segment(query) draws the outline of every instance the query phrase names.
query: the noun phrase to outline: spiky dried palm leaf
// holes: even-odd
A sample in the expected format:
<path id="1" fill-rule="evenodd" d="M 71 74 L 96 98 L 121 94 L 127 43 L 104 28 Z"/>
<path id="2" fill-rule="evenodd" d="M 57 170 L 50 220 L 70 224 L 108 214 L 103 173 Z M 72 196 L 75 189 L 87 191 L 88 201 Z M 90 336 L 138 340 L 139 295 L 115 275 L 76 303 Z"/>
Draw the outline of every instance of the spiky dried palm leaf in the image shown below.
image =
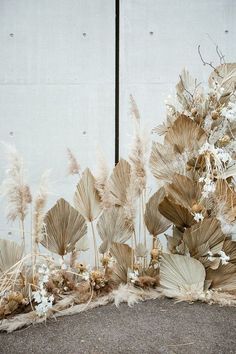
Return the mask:
<path id="1" fill-rule="evenodd" d="M 172 182 L 172 178 L 175 173 L 185 174 L 186 170 L 186 166 L 187 160 L 185 162 L 185 156 L 174 152 L 172 147 L 167 145 L 163 145 L 157 142 L 153 142 L 151 152 L 150 159 L 149 163 L 151 171 L 155 178 L 162 180 L 166 182 Z"/>
<path id="2" fill-rule="evenodd" d="M 165 197 L 161 203 L 159 204 L 159 208 L 158 208 L 160 212 L 165 218 L 169 220 L 175 225 L 178 227 L 189 227 L 195 223 L 194 216 L 190 213 L 188 209 L 180 205 L 175 203 L 171 200 L 166 197 Z"/>
<path id="3" fill-rule="evenodd" d="M 129 163 L 125 160 L 121 159 L 114 168 L 109 180 L 108 183 L 110 191 L 114 198 L 115 204 L 117 205 L 124 206 L 127 200 L 127 193 L 130 183 L 131 171 L 131 167 Z"/>
<path id="4" fill-rule="evenodd" d="M 165 144 L 169 144 L 172 145 L 175 151 L 181 154 L 185 151 L 198 151 L 201 146 L 206 142 L 207 136 L 204 130 L 196 123 L 190 118 L 182 114 L 175 120 L 171 128 L 170 128 L 165 136 L 165 141 L 164 139 Z"/>
<path id="5" fill-rule="evenodd" d="M 160 269 L 160 283 L 162 288 L 165 295 L 169 297 L 180 299 L 187 296 L 191 299 L 195 299 L 195 297 L 203 293 L 205 277 L 206 274 L 203 265 L 198 261 L 193 258 L 186 256 L 177 255 L 169 254 L 163 254 L 161 258 Z"/>
<path id="6" fill-rule="evenodd" d="M 190 110 L 193 103 L 193 99 L 197 89 L 197 85 L 196 78 L 195 80 L 185 68 L 181 73 L 180 75 L 180 79 L 177 85 L 176 84 L 176 89 L 177 97 L 180 103 L 183 107 L 184 109 L 189 110 Z"/>
<path id="7" fill-rule="evenodd" d="M 87 230 L 87 226 L 84 217 L 66 201 L 62 198 L 57 201 L 57 202 L 47 213 L 44 219 L 44 222 L 46 231 L 43 236 L 41 244 L 52 252 L 56 253 L 62 256 L 74 250 L 77 241 L 78 241 L 86 234 Z"/>
<path id="8" fill-rule="evenodd" d="M 131 268 L 132 264 L 133 252 L 131 248 L 127 244 L 113 243 L 110 249 L 111 255 L 115 258 L 117 263 L 114 265 L 113 270 L 114 275 L 113 276 L 114 280 L 119 283 L 127 283 L 127 277 L 128 269 Z"/>
<path id="9" fill-rule="evenodd" d="M 214 69 L 214 71 L 210 74 L 209 81 L 209 85 L 210 87 L 214 87 L 217 82 L 224 90 L 221 97 L 221 102 L 227 102 L 228 99 L 230 95 L 234 92 L 235 92 L 236 86 L 236 63 L 224 63 Z"/>
<path id="10" fill-rule="evenodd" d="M 168 229 L 171 224 L 171 222 L 164 217 L 159 211 L 158 209 L 160 202 L 164 199 L 165 193 L 164 188 L 160 188 L 149 200 L 146 205 L 145 213 L 144 216 L 144 220 L 147 228 L 150 234 L 154 236 L 154 237 L 162 233 Z"/>
<path id="11" fill-rule="evenodd" d="M 15 242 L 10 240 L 0 239 L 0 273 L 7 271 L 11 268 L 18 262 L 22 259 L 23 255 L 23 250 L 24 252 L 23 246 L 21 246 Z"/>
<path id="12" fill-rule="evenodd" d="M 106 252 L 110 249 L 112 242 L 116 242 L 123 243 L 127 241 L 131 236 L 133 232 L 133 228 L 126 220 L 126 216 L 123 208 L 121 207 L 115 206 L 109 209 L 104 210 L 98 221 L 97 226 L 98 232 L 103 242 L 99 249 L 100 253 L 104 254 Z"/>
<path id="13" fill-rule="evenodd" d="M 218 267 L 220 260 L 218 257 L 215 262 L 210 260 L 208 256 L 208 252 L 212 252 L 212 254 L 218 254 L 222 249 L 225 238 L 225 236 L 222 232 L 220 222 L 215 218 L 205 218 L 202 222 L 194 225 L 190 228 L 185 230 L 183 237 L 183 242 L 187 245 L 189 252 L 192 257 L 201 261 L 206 268 L 213 268 Z"/>
<path id="14" fill-rule="evenodd" d="M 90 170 L 86 168 L 82 175 L 82 177 L 79 182 L 74 196 L 74 203 L 76 208 L 85 219 L 90 222 L 96 219 L 102 210 L 100 200 L 99 194 L 95 186 L 95 179 Z"/>
<path id="15" fill-rule="evenodd" d="M 165 185 L 165 189 L 167 197 L 172 200 L 176 203 L 181 205 L 186 208 L 191 212 L 192 212 L 192 207 L 196 206 L 200 206 L 199 201 L 200 203 L 201 195 L 201 189 L 199 183 L 195 182 L 186 176 L 175 174 L 173 177 L 173 183 Z"/>
<path id="16" fill-rule="evenodd" d="M 224 242 L 223 246 L 223 250 L 228 257 L 229 255 L 229 262 L 235 264 L 236 266 L 236 241 L 231 241 L 233 240 L 226 239 Z"/>
<path id="17" fill-rule="evenodd" d="M 215 201 L 215 207 L 217 211 L 217 214 L 222 217 L 223 216 L 228 222 L 232 222 L 236 220 L 236 193 L 233 188 L 231 188 L 227 182 L 227 181 L 220 179 L 216 181 L 216 188 L 213 197 Z"/>
<path id="18" fill-rule="evenodd" d="M 224 291 L 236 291 L 236 265 L 231 263 L 227 263 L 229 264 L 222 265 L 222 264 L 215 270 L 209 268 L 207 271 L 206 278 L 207 281 L 211 282 L 211 288 L 214 289 L 218 289 Z"/>

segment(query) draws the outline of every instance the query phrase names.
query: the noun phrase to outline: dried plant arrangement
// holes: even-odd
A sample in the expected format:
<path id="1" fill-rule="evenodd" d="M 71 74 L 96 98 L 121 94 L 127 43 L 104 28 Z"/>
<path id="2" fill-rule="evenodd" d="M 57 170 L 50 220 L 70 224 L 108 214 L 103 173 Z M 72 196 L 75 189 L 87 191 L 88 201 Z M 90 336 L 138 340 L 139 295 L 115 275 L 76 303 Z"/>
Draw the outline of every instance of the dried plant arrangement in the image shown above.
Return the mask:
<path id="1" fill-rule="evenodd" d="M 8 147 L 9 164 L 6 177 L 1 187 L 8 203 L 8 220 L 19 220 L 19 242 L 0 239 L 0 330 L 9 332 L 36 322 L 41 322 L 50 317 L 76 313 L 112 302 L 118 306 L 120 302 L 127 302 L 130 306 L 139 301 L 165 296 L 180 301 L 201 301 L 206 303 L 232 306 L 236 305 L 236 186 L 236 63 L 223 63 L 214 69 L 209 78 L 209 86 L 206 90 L 184 69 L 176 86 L 176 97 L 174 102 L 167 102 L 167 121 L 153 129 L 153 133 L 162 136 L 163 142 L 154 141 L 150 147 L 150 136 L 142 129 L 139 110 L 132 96 L 130 96 L 134 135 L 128 159 L 121 159 L 111 172 L 108 168 L 103 156 L 99 155 L 99 168 L 96 176 L 88 169 L 82 170 L 71 150 L 67 151 L 69 160 L 68 173 L 79 176 L 74 196 L 74 206 L 61 198 L 50 210 L 44 212 L 48 193 L 44 175 L 37 195 L 31 195 L 24 173 L 23 160 L 15 149 Z M 88 248 L 86 232 L 90 229 L 92 237 L 94 260 L 92 267 L 80 261 L 80 253 Z M 32 232 L 25 232 L 24 221 L 32 202 Z M 151 171 L 157 183 L 155 192 L 150 196 L 148 176 Z M 31 252 L 26 247 L 28 234 L 32 241 Z"/>

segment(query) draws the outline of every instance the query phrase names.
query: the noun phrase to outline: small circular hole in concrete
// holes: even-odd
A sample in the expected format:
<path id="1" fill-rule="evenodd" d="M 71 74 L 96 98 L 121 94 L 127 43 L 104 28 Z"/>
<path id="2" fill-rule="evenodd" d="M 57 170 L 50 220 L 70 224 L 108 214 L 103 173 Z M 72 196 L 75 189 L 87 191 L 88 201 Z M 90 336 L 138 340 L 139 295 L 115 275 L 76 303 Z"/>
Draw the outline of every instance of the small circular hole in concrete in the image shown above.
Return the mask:
<path id="1" fill-rule="evenodd" d="M 14 33 L 10 33 L 9 35 L 10 37 L 14 37 Z"/>
<path id="2" fill-rule="evenodd" d="M 8 236 L 11 236 L 12 234 L 12 232 L 10 230 L 8 233 Z"/>
<path id="3" fill-rule="evenodd" d="M 226 35 L 228 32 L 229 34 L 229 30 L 225 30 Z"/>
<path id="4" fill-rule="evenodd" d="M 88 132 L 84 131 L 82 133 L 83 135 L 87 135 L 85 134 Z"/>
<path id="5" fill-rule="evenodd" d="M 150 31 L 149 34 L 152 35 L 155 33 L 152 31 Z"/>
<path id="6" fill-rule="evenodd" d="M 83 37 L 86 37 L 87 34 L 84 32 L 83 35 Z"/>
<path id="7" fill-rule="evenodd" d="M 9 134 L 11 136 L 15 135 L 14 134 L 13 131 L 10 131 Z"/>

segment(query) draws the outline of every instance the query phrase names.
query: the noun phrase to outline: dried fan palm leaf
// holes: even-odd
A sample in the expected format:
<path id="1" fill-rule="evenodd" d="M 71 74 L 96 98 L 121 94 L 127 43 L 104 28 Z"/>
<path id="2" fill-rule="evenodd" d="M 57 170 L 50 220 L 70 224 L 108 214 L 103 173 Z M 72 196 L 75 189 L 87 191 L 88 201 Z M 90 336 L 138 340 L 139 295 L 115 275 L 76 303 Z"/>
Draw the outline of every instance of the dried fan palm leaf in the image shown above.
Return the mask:
<path id="1" fill-rule="evenodd" d="M 205 267 L 211 267 L 217 266 L 210 259 L 209 261 L 208 252 L 210 252 L 213 254 L 218 254 L 222 250 L 223 244 L 225 237 L 221 229 L 220 223 L 217 219 L 213 218 L 205 218 L 202 222 L 194 225 L 190 228 L 185 230 L 183 237 L 183 241 L 187 246 L 191 257 L 195 258 L 201 261 Z M 216 262 L 218 267 L 219 263 L 220 262 Z"/>
<path id="2" fill-rule="evenodd" d="M 187 150 L 188 151 L 198 151 L 201 146 L 206 142 L 207 136 L 204 130 L 196 123 L 190 118 L 184 115 L 180 115 L 175 121 L 172 126 L 168 131 L 165 137 L 164 142 L 173 146 L 174 150 L 177 152 L 182 153 Z"/>
<path id="3" fill-rule="evenodd" d="M 180 299 L 187 296 L 191 300 L 203 293 L 205 277 L 205 270 L 202 264 L 198 261 L 190 257 L 177 255 L 167 254 L 163 254 L 161 258 L 160 271 L 160 283 L 164 293 L 168 297 Z"/>
<path id="4" fill-rule="evenodd" d="M 162 215 L 159 211 L 158 209 L 160 202 L 164 199 L 165 193 L 164 188 L 161 188 L 151 197 L 146 205 L 146 208 L 144 216 L 145 223 L 148 230 L 150 234 L 154 236 L 154 237 L 162 233 L 168 229 L 171 224 L 171 222 L 164 217 Z"/>
<path id="5" fill-rule="evenodd" d="M 112 242 L 116 242 L 123 243 L 127 241 L 131 236 L 133 232 L 133 228 L 126 221 L 126 216 L 123 208 L 121 207 L 115 206 L 111 208 L 104 211 L 98 221 L 97 226 L 98 232 L 103 242 L 100 247 L 99 251 L 103 254 L 108 251 L 111 246 Z"/>
<path id="6" fill-rule="evenodd" d="M 110 249 L 111 255 L 115 258 L 117 262 L 113 268 L 114 276 L 114 280 L 119 283 L 121 282 L 123 283 L 127 283 L 127 277 L 128 269 L 131 268 L 132 264 L 133 252 L 131 248 L 127 244 L 113 243 L 112 242 L 112 246 Z"/>
<path id="7" fill-rule="evenodd" d="M 197 84 L 196 79 L 193 78 L 188 71 L 184 69 L 181 73 L 180 78 L 180 80 L 176 86 L 176 89 L 177 97 L 181 105 L 182 105 L 184 109 L 189 110 L 190 110 L 193 103 L 194 94 L 196 93 L 197 88 Z"/>
<path id="8" fill-rule="evenodd" d="M 148 252 L 148 250 L 143 243 L 138 243 L 136 247 L 135 252 L 137 257 L 141 257 L 143 258 L 147 256 Z"/>
<path id="9" fill-rule="evenodd" d="M 76 249 L 79 253 L 81 251 L 83 252 L 87 251 L 89 249 L 89 245 L 88 236 L 87 234 L 81 238 L 76 244 Z"/>
<path id="10" fill-rule="evenodd" d="M 223 95 L 222 93 L 223 102 L 227 102 L 227 100 L 232 93 L 235 92 L 236 84 L 236 63 L 225 63 L 221 65 L 215 68 L 215 69 L 211 74 L 209 78 L 209 86 L 214 88 L 216 82 L 217 83 L 221 86 L 220 87 L 224 88 Z"/>
<path id="11" fill-rule="evenodd" d="M 228 222 L 232 222 L 235 221 L 236 217 L 236 195 L 235 191 L 231 188 L 227 182 L 227 181 L 219 179 L 216 184 L 216 189 L 214 195 L 215 202 L 217 211 L 218 211 L 218 215 L 223 216 Z"/>
<path id="12" fill-rule="evenodd" d="M 173 182 L 172 184 L 168 184 L 165 186 L 165 190 L 167 195 L 169 199 L 173 200 L 176 203 L 181 205 L 186 208 L 190 211 L 193 212 L 192 207 L 199 205 L 200 205 L 199 202 L 201 198 L 201 190 L 200 185 L 196 182 L 195 182 L 186 176 L 178 175 L 180 174 L 175 174 L 173 177 Z"/>
<path id="13" fill-rule="evenodd" d="M 236 265 L 231 263 L 229 263 L 224 265 L 220 265 L 217 270 L 209 269 L 207 271 L 206 280 L 211 281 L 211 288 L 214 289 L 219 289 L 223 291 L 235 291 L 236 289 Z"/>
<path id="14" fill-rule="evenodd" d="M 21 246 L 15 242 L 10 240 L 0 239 L 0 273 L 7 271 L 11 268 L 18 262 L 22 259 L 23 255 L 23 246 Z"/>
<path id="15" fill-rule="evenodd" d="M 176 254 L 185 255 L 186 251 L 186 249 L 185 245 L 183 241 L 183 232 L 176 228 L 178 227 L 173 226 L 173 236 L 170 236 L 165 234 L 165 236 L 167 240 L 167 245 L 168 249 L 171 253 Z"/>
<path id="16" fill-rule="evenodd" d="M 88 167 L 83 173 L 81 178 L 78 184 L 74 197 L 74 203 L 76 208 L 84 218 L 90 222 L 97 218 L 101 211 L 101 207 L 99 194 L 95 187 L 95 179 Z"/>
<path id="17" fill-rule="evenodd" d="M 57 202 L 47 213 L 44 219 L 44 222 L 46 226 L 46 231 L 42 240 L 41 244 L 52 252 L 56 253 L 62 256 L 74 250 L 77 241 L 78 241 L 86 234 L 87 230 L 85 219 L 80 215 L 78 211 L 71 206 L 68 202 L 61 198 Z"/>
<path id="18" fill-rule="evenodd" d="M 188 209 L 178 204 L 177 204 L 165 197 L 161 203 L 159 204 L 159 208 L 158 208 L 160 212 L 165 218 L 169 220 L 175 225 L 178 227 L 189 227 L 195 223 L 194 217 L 188 210 Z"/>
<path id="19" fill-rule="evenodd" d="M 185 156 L 179 154 L 174 152 L 172 147 L 167 145 L 167 146 L 160 144 L 156 142 L 153 142 L 151 152 L 150 160 L 149 162 L 151 171 L 155 178 L 169 182 L 172 182 L 172 178 L 175 173 L 185 174 L 186 170 L 186 166 L 187 160 L 185 162 Z"/>
<path id="20" fill-rule="evenodd" d="M 124 206 L 127 200 L 127 191 L 129 187 L 130 183 L 131 171 L 131 167 L 129 163 L 125 160 L 121 159 L 115 167 L 114 166 L 113 172 L 108 182 L 110 191 L 114 198 L 116 204 L 122 206 Z"/>
<path id="21" fill-rule="evenodd" d="M 229 255 L 229 262 L 235 264 L 236 266 L 236 241 L 231 241 L 233 240 L 226 239 L 224 242 L 223 246 L 223 250 L 228 257 Z"/>

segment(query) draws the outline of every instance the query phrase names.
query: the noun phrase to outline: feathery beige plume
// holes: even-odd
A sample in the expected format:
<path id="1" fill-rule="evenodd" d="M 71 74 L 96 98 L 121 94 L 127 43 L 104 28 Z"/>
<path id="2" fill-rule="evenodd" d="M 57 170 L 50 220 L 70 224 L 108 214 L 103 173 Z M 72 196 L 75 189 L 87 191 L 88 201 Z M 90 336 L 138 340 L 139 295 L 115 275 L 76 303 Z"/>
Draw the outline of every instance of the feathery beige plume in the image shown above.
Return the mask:
<path id="1" fill-rule="evenodd" d="M 21 260 L 23 256 L 23 247 L 18 244 L 15 242 L 10 240 L 0 239 L 0 273 L 6 272 L 10 270 L 13 266 Z"/>
<path id="2" fill-rule="evenodd" d="M 82 215 L 80 215 L 78 211 L 71 206 L 68 202 L 61 198 L 57 202 L 47 213 L 44 219 L 45 230 L 41 244 L 52 252 L 56 253 L 62 256 L 73 251 L 75 247 L 77 241 L 83 237 L 87 233 L 87 228 L 85 220 Z"/>
<path id="3" fill-rule="evenodd" d="M 206 272 L 203 266 L 200 262 L 193 258 L 186 256 L 177 255 L 169 254 L 163 254 L 161 258 L 160 269 L 160 283 L 162 288 L 165 296 L 178 299 L 186 298 L 191 301 L 196 300 L 202 295 L 204 288 L 204 284 Z"/>
<path id="4" fill-rule="evenodd" d="M 127 244 L 113 243 L 112 242 L 112 246 L 110 249 L 111 255 L 115 258 L 117 263 L 113 266 L 113 277 L 116 282 L 121 283 L 119 282 L 126 283 L 127 283 L 127 279 L 128 269 L 131 268 L 132 264 L 133 252 L 131 248 Z"/>
<path id="5" fill-rule="evenodd" d="M 7 218 L 11 221 L 15 221 L 18 217 L 21 222 L 23 222 L 28 211 L 28 205 L 31 203 L 32 199 L 29 187 L 25 182 L 25 175 L 24 164 L 23 159 L 15 148 L 16 147 L 3 143 L 6 151 L 6 155 L 8 162 L 8 166 L 6 170 L 6 177 L 3 182 L 1 188 L 2 195 L 6 197 L 8 203 L 7 208 Z"/>
<path id="6" fill-rule="evenodd" d="M 126 216 L 123 208 L 121 207 L 115 206 L 109 209 L 104 210 L 98 221 L 97 226 L 98 232 L 103 242 L 99 249 L 100 253 L 104 254 L 106 252 L 110 249 L 112 243 L 115 242 L 123 243 L 127 241 L 131 236 L 133 232 L 133 228 L 126 221 Z"/>
<path id="7" fill-rule="evenodd" d="M 160 202 L 164 199 L 165 193 L 164 188 L 161 188 L 151 197 L 146 205 L 146 208 L 144 216 L 145 223 L 148 230 L 151 235 L 155 237 L 156 236 L 162 233 L 168 229 L 171 224 L 171 222 L 164 217 L 162 215 L 159 211 L 158 209 Z"/>
<path id="8" fill-rule="evenodd" d="M 76 208 L 85 219 L 90 222 L 96 219 L 102 210 L 100 200 L 99 194 L 95 186 L 95 179 L 90 170 L 86 168 L 82 175 L 77 187 L 74 197 L 74 203 Z"/>
<path id="9" fill-rule="evenodd" d="M 69 148 L 67 148 L 68 164 L 68 175 L 72 175 L 79 174 L 81 169 L 79 164 L 75 156 Z"/>

